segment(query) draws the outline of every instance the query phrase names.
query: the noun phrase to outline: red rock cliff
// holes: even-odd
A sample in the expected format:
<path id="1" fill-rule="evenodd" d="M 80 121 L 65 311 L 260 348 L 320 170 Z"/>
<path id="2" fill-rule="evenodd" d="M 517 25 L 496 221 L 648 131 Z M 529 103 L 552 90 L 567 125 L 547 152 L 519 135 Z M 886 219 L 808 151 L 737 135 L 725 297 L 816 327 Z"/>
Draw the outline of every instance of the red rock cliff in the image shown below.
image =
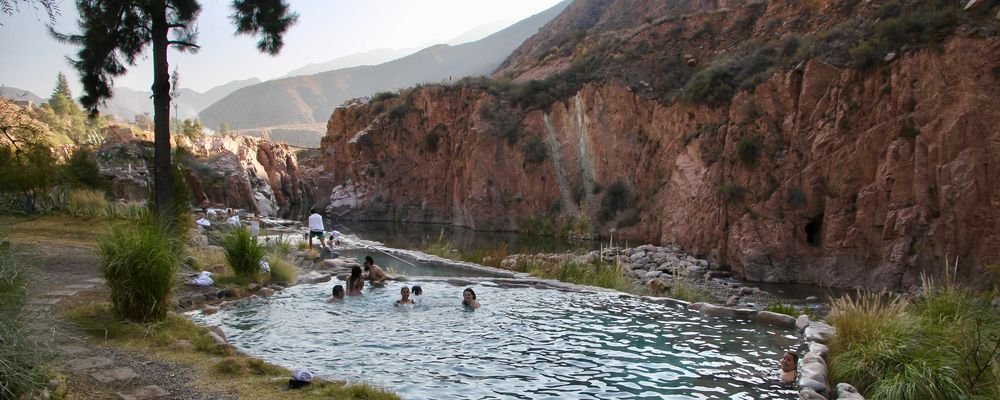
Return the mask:
<path id="1" fill-rule="evenodd" d="M 980 276 L 983 267 L 1000 261 L 1000 182 L 992 176 L 1000 167 L 1000 112 L 997 108 L 1000 41 L 995 37 L 955 36 L 940 48 L 904 54 L 874 73 L 832 66 L 816 59 L 771 75 L 752 91 L 740 93 L 725 106 L 713 107 L 661 102 L 639 94 L 620 79 L 586 85 L 571 97 L 516 117 L 523 136 L 512 141 L 496 134 L 496 121 L 483 120 L 483 110 L 498 103 L 488 91 L 469 87 L 425 87 L 378 106 L 394 107 L 386 113 L 371 109 L 376 102 L 348 106 L 334 111 L 322 143 L 326 185 L 331 189 L 328 210 L 345 218 L 448 223 L 483 230 L 516 230 L 549 216 L 577 230 L 591 230 L 641 241 L 678 244 L 695 253 L 732 266 L 737 275 L 753 281 L 817 283 L 836 286 L 898 289 L 915 286 L 922 271 L 939 271 L 947 259 L 958 261 L 960 276 Z M 624 186 L 632 216 L 623 211 L 602 219 L 608 189 Z M 544 144 L 544 161 L 531 160 L 528 142 Z"/>

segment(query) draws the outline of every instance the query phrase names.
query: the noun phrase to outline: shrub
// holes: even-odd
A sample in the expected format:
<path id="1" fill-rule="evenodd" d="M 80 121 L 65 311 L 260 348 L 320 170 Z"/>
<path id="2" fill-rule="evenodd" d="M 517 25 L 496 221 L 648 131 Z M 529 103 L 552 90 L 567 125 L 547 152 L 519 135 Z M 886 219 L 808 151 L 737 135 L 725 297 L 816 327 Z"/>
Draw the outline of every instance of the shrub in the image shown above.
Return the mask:
<path id="1" fill-rule="evenodd" d="M 42 368 L 48 355 L 27 338 L 24 330 L 27 325 L 22 313 L 27 294 L 23 264 L 19 260 L 14 248 L 0 236 L 0 322 L 0 361 L 0 398 L 31 398 L 32 394 L 44 386 L 47 380 Z"/>
<path id="2" fill-rule="evenodd" d="M 107 216 L 108 208 L 108 203 L 105 197 L 104 192 L 96 190 L 75 189 L 70 191 L 67 200 L 66 207 L 66 211 L 73 216 L 94 218 L 95 217 L 103 217 Z"/>
<path id="3" fill-rule="evenodd" d="M 98 239 L 101 262 L 101 271 L 111 292 L 112 307 L 116 315 L 127 320 L 139 322 L 162 321 L 170 307 L 170 302 L 174 284 L 175 274 L 180 265 L 182 242 L 172 235 L 166 223 L 147 212 L 142 221 L 115 226 L 110 233 Z"/>
<path id="4" fill-rule="evenodd" d="M 403 101 L 396 104 L 389 110 L 388 117 L 391 120 L 399 121 L 406 117 L 412 110 L 411 106 L 407 101 Z"/>
<path id="5" fill-rule="evenodd" d="M 542 139 L 536 136 L 530 136 L 526 141 L 524 145 L 524 153 L 525 161 L 532 164 L 538 164 L 544 162 L 549 154 L 546 146 Z"/>
<path id="6" fill-rule="evenodd" d="M 867 40 L 863 40 L 849 50 L 849 53 L 854 62 L 855 66 L 863 70 L 869 70 L 877 65 L 882 60 L 884 45 L 880 44 L 880 43 Z"/>
<path id="7" fill-rule="evenodd" d="M 738 184 L 731 182 L 725 182 L 718 187 L 718 190 L 721 196 L 724 203 L 732 203 L 740 200 L 743 196 L 745 192 L 745 188 Z"/>
<path id="8" fill-rule="evenodd" d="M 718 301 L 713 294 L 708 290 L 690 283 L 683 279 L 674 279 L 673 283 L 670 290 L 670 297 L 676 299 L 693 303 L 698 302 L 712 303 Z"/>
<path id="9" fill-rule="evenodd" d="M 65 166 L 66 175 L 71 185 L 75 187 L 81 187 L 106 191 L 110 189 L 110 183 L 105 177 L 100 174 L 99 166 L 94 152 L 86 148 L 80 148 L 71 155 Z"/>
<path id="10" fill-rule="evenodd" d="M 255 281 L 260 271 L 260 261 L 265 257 L 266 249 L 246 229 L 240 228 L 236 228 L 231 230 L 224 238 L 222 246 L 225 253 L 226 260 L 233 271 L 238 277 Z"/>
<path id="11" fill-rule="evenodd" d="M 479 114 L 481 118 L 489 123 L 488 133 L 494 137 L 506 139 L 509 144 L 514 144 L 519 140 L 522 134 L 521 125 L 522 116 L 520 112 L 509 107 L 501 105 L 497 102 L 492 102 L 486 104 L 480 108 Z"/>
<path id="12" fill-rule="evenodd" d="M 742 137 L 737 143 L 736 148 L 737 158 L 744 164 L 748 166 L 752 166 L 756 165 L 758 155 L 759 155 L 761 145 L 759 137 Z"/>
<path id="13" fill-rule="evenodd" d="M 447 135 L 448 131 L 447 127 L 443 124 L 438 124 L 434 129 L 427 133 L 424 137 L 422 141 L 422 147 L 424 151 L 431 152 L 437 152 L 439 142 L 441 138 Z"/>
<path id="14" fill-rule="evenodd" d="M 373 95 L 372 100 L 374 102 L 383 102 L 386 100 L 393 99 L 399 97 L 398 93 L 386 91 L 382 91 L 384 92 L 379 92 Z"/>
<path id="15" fill-rule="evenodd" d="M 548 279 L 557 279 L 561 281 L 585 285 L 608 288 L 625 292 L 638 292 L 639 290 L 631 279 L 624 274 L 616 264 L 596 260 L 588 263 L 572 261 L 564 263 L 548 265 L 537 263 L 527 262 L 517 267 L 520 271 L 529 273 L 533 275 Z"/>
<path id="16" fill-rule="evenodd" d="M 616 226 L 620 228 L 626 227 L 633 226 L 639 222 L 641 218 L 640 211 L 636 208 L 629 208 L 623 212 L 621 218 Z"/>

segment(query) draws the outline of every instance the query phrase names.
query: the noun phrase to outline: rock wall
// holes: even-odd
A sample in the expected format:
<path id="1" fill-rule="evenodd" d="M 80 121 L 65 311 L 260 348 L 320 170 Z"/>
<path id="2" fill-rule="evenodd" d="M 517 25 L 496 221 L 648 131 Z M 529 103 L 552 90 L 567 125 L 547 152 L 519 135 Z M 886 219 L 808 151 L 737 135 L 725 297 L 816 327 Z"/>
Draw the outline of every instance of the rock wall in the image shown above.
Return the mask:
<path id="1" fill-rule="evenodd" d="M 182 137 L 172 139 L 172 147 L 181 149 L 179 157 L 175 157 L 173 161 L 185 166 L 184 177 L 193 195 L 193 205 L 205 204 L 222 208 L 238 208 L 266 216 L 282 215 L 303 206 L 303 202 L 310 202 L 311 192 L 308 185 L 303 184 L 295 154 L 287 145 L 245 136 L 209 136 L 192 142 Z M 127 128 L 114 127 L 107 130 L 107 139 L 98 152 L 98 158 L 103 174 L 111 179 L 113 192 L 116 198 L 128 201 L 146 201 L 152 181 L 148 166 L 153 164 L 152 143 Z"/>
<path id="2" fill-rule="evenodd" d="M 694 254 L 731 267 L 736 275 L 754 281 L 815 283 L 833 286 L 900 289 L 915 286 L 922 271 L 939 272 L 947 260 L 958 261 L 959 276 L 980 276 L 984 265 L 1000 262 L 1000 185 L 992 176 L 1000 166 L 1000 112 L 996 108 L 1000 43 L 996 38 L 955 37 L 940 49 L 924 50 L 899 57 L 881 71 L 867 73 L 811 61 L 788 71 L 776 73 L 753 91 L 741 93 L 727 106 L 715 108 L 649 100 L 614 82 L 587 85 L 573 97 L 522 116 L 522 136 L 513 142 L 499 136 L 480 111 L 495 100 L 486 91 L 465 87 L 424 87 L 406 95 L 406 108 L 376 114 L 368 103 L 346 106 L 333 112 L 323 142 L 323 187 L 330 187 L 328 211 L 343 218 L 446 223 L 483 230 L 518 230 L 533 219 L 549 216 L 608 235 L 642 241 L 677 244 Z M 609 221 L 599 217 L 607 190 L 618 182 L 626 188 L 635 221 L 625 222 L 621 211 Z M 525 147 L 533 137 L 543 143 L 548 154 L 541 163 L 527 161 Z"/>

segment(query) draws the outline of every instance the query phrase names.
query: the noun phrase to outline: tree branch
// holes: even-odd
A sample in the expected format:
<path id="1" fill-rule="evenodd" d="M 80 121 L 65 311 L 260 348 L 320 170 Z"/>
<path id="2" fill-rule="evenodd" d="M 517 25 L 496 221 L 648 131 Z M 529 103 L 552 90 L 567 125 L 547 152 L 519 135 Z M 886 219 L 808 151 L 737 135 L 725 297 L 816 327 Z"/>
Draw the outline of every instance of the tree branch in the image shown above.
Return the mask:
<path id="1" fill-rule="evenodd" d="M 191 42 L 180 40 L 168 40 L 167 43 L 168 45 L 177 46 L 199 48 L 201 47 L 196 44 Z"/>

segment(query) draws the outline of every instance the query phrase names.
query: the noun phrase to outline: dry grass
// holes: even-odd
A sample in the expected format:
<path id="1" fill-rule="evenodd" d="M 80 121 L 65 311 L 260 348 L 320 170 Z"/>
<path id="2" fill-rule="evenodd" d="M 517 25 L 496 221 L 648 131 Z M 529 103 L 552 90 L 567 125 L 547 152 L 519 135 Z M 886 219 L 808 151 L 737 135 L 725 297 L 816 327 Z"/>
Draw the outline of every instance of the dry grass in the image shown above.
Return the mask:
<path id="1" fill-rule="evenodd" d="M 253 358 L 238 354 L 230 347 L 217 345 L 206 336 L 206 329 L 177 314 L 169 314 L 166 320 L 160 323 L 142 324 L 121 321 L 114 318 L 107 303 L 77 307 L 66 312 L 66 318 L 75 323 L 97 340 L 103 340 L 115 346 L 135 351 L 153 357 L 183 364 L 191 368 L 199 378 L 194 384 L 197 388 L 210 392 L 237 393 L 240 399 L 261 400 L 278 398 L 287 399 L 399 399 L 394 393 L 365 384 L 320 383 L 292 391 L 286 389 L 290 371 Z M 177 346 L 177 340 L 187 340 L 191 346 Z"/>
<path id="2" fill-rule="evenodd" d="M 0 228 L 8 232 L 7 239 L 15 244 L 32 246 L 43 245 L 50 247 L 68 246 L 81 248 L 96 249 L 97 245 L 97 237 L 109 231 L 111 224 L 103 220 L 99 220 L 69 217 L 62 215 L 48 215 L 33 217 L 2 215 L 0 219 Z"/>

